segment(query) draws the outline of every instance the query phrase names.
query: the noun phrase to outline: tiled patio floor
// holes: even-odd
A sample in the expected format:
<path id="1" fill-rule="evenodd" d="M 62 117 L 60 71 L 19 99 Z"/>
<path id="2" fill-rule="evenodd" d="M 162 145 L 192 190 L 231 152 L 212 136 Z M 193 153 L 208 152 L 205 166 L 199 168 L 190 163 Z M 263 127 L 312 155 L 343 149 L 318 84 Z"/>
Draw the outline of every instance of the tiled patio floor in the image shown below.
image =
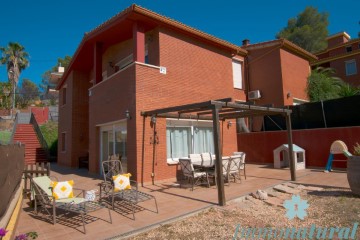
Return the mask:
<path id="1" fill-rule="evenodd" d="M 180 188 L 172 182 L 168 183 L 160 183 L 143 187 L 140 190 L 156 196 L 159 208 L 159 213 L 154 213 L 155 206 L 153 201 L 144 202 L 140 205 L 147 209 L 141 209 L 135 214 L 136 220 L 134 221 L 131 214 L 125 214 L 118 208 L 111 212 L 113 223 L 108 223 L 108 212 L 104 209 L 90 214 L 96 218 L 89 218 L 86 227 L 87 234 L 82 234 L 82 223 L 78 216 L 71 217 L 71 221 L 65 217 L 60 218 L 55 226 L 42 215 L 37 216 L 33 213 L 33 209 L 29 207 L 27 199 L 24 201 L 17 228 L 16 234 L 32 231 L 36 231 L 39 235 L 38 239 L 104 239 L 109 238 L 140 229 L 157 225 L 161 223 L 217 204 L 217 190 L 214 185 L 210 188 L 202 187 L 197 187 L 193 192 L 189 189 Z M 255 165 L 247 164 L 247 180 L 243 179 L 242 183 L 231 183 L 230 186 L 225 186 L 226 199 L 229 200 L 237 198 L 258 189 L 265 189 L 271 186 L 290 180 L 290 170 L 269 168 L 263 165 Z M 298 183 L 316 185 L 342 187 L 349 188 L 345 172 L 341 172 L 323 173 L 323 170 L 312 169 L 297 171 Z M 57 177 L 61 180 L 74 180 L 75 186 L 81 188 L 89 190 L 93 189 L 97 189 L 97 184 L 101 181 L 98 175 L 89 175 L 86 170 L 78 170 L 60 167 L 56 165 L 52 165 L 52 175 Z"/>

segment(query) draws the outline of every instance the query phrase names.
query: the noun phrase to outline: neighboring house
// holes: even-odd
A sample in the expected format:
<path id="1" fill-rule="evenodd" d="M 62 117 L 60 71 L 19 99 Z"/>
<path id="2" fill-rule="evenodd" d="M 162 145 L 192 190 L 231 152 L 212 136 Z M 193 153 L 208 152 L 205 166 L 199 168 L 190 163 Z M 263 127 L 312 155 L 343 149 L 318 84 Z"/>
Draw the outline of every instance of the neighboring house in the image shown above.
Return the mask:
<path id="1" fill-rule="evenodd" d="M 152 180 L 151 172 L 155 172 L 155 180 L 175 178 L 178 170 L 177 161 L 179 157 L 185 157 L 190 153 L 213 152 L 212 122 L 203 121 L 175 120 L 156 119 L 156 139 L 153 139 L 154 125 L 149 118 L 145 119 L 139 114 L 144 111 L 166 107 L 231 97 L 234 101 L 247 102 L 247 82 L 245 78 L 245 58 L 248 52 L 242 48 L 138 6 L 132 5 L 85 35 L 74 55 L 70 64 L 57 87 L 60 91 L 59 108 L 59 129 L 58 164 L 77 167 L 79 157 L 89 156 L 89 172 L 100 172 L 101 162 L 108 159 L 109 155 L 116 154 L 122 155 L 122 163 L 137 181 L 148 182 Z M 224 122 L 221 129 L 223 155 L 230 155 L 237 150 L 236 126 L 229 127 Z M 299 50 L 293 51 L 300 55 L 306 54 Z M 308 75 L 309 63 L 303 76 Z M 288 91 L 296 92 L 292 86 Z M 151 165 L 155 156 L 155 165 Z M 271 99 L 266 103 L 274 103 Z M 286 56 L 291 53 L 283 52 Z M 305 98 L 302 94 L 299 99 Z M 276 102 L 276 106 L 282 104 Z"/>
<path id="2" fill-rule="evenodd" d="M 342 32 L 332 35 L 327 38 L 328 44 L 327 49 L 316 54 L 319 59 L 311 64 L 314 68 L 318 66 L 334 68 L 336 71 L 336 76 L 340 78 L 344 81 L 354 86 L 360 86 L 360 38 L 355 39 L 351 40 L 351 37 L 345 32 Z"/>
<path id="3" fill-rule="evenodd" d="M 295 105 L 308 102 L 308 97 L 306 93 L 307 79 L 310 73 L 310 63 L 318 58 L 317 57 L 287 40 L 283 39 L 253 44 L 249 44 L 249 40 L 244 40 L 242 47 L 248 51 L 248 55 L 246 64 L 247 76 L 247 84 L 249 92 L 259 91 L 261 97 L 257 99 L 256 94 L 250 97 L 256 104 L 263 105 L 271 105 L 276 107 L 280 107 L 288 105 Z"/>
<path id="4" fill-rule="evenodd" d="M 289 105 L 296 105 L 308 102 L 308 98 L 306 90 L 307 84 L 307 79 L 310 74 L 310 63 L 318 58 L 317 57 L 296 45 L 285 39 L 275 40 L 253 44 L 249 44 L 249 40 L 244 40 L 242 47 L 248 51 L 248 55 L 246 59 L 246 79 L 249 100 L 259 105 L 264 105 L 277 107 L 281 107 Z M 253 131 L 260 131 L 263 126 L 263 117 L 256 117 L 252 119 L 250 129 Z"/>

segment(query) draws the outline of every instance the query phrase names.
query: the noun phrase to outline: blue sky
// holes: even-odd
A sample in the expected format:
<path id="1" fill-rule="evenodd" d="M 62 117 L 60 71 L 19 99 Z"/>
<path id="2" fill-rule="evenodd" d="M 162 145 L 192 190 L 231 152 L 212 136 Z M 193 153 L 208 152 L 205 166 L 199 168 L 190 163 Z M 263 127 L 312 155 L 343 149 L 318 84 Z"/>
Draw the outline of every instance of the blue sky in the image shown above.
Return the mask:
<path id="1" fill-rule="evenodd" d="M 41 74 L 56 64 L 58 56 L 73 55 L 84 34 L 125 8 L 134 3 L 230 42 L 240 45 L 243 39 L 248 38 L 253 43 L 275 39 L 276 33 L 286 26 L 289 18 L 294 17 L 308 6 L 314 6 L 321 12 L 329 12 L 329 28 L 330 34 L 345 31 L 355 38 L 360 30 L 359 19 L 360 0 L 341 1 L 335 0 L 266 0 L 248 1 L 231 0 L 216 1 L 210 0 L 206 1 L 200 0 L 145 0 L 141 1 L 117 0 L 63 0 L 59 1 L 39 0 L 19 0 L 17 1 L 2 1 L 1 8 L 0 46 L 6 46 L 10 40 L 21 43 L 30 55 L 30 67 L 21 73 L 20 79 L 28 78 L 37 83 L 41 81 Z M 7 81 L 6 66 L 0 66 L 0 81 Z"/>

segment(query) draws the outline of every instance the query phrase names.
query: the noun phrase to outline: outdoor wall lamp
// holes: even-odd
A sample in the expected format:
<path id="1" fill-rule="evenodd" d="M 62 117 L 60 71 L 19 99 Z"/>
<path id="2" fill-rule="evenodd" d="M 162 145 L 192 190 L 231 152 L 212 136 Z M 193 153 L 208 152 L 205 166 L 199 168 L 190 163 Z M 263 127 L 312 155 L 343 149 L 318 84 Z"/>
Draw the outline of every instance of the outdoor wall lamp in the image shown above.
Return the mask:
<path id="1" fill-rule="evenodd" d="M 131 118 L 129 110 L 126 110 L 125 113 L 126 119 L 130 120 Z"/>
<path id="2" fill-rule="evenodd" d="M 287 94 L 287 98 L 290 98 L 291 96 L 291 92 L 288 92 Z"/>
<path id="3" fill-rule="evenodd" d="M 230 121 L 227 122 L 227 127 L 230 128 L 232 126 L 232 122 Z"/>
<path id="4" fill-rule="evenodd" d="M 154 124 L 155 124 L 157 120 L 155 115 L 154 114 L 151 118 L 151 122 Z"/>

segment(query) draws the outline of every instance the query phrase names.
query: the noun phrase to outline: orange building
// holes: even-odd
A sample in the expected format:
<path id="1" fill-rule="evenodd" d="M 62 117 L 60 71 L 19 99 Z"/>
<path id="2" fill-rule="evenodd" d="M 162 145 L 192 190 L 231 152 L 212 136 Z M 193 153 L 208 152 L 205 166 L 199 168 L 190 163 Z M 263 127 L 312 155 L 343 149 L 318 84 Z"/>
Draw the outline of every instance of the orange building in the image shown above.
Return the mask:
<path id="1" fill-rule="evenodd" d="M 203 121 L 158 119 L 156 123 L 157 140 L 152 139 L 154 128 L 149 118 L 145 119 L 139 114 L 144 111 L 166 107 L 231 97 L 235 101 L 248 102 L 248 84 L 245 59 L 248 52 L 240 47 L 138 6 L 132 5 L 85 35 L 57 87 L 60 91 L 58 164 L 74 167 L 78 167 L 78 159 L 85 155 L 89 155 L 89 172 L 100 172 L 101 162 L 113 154 L 121 154 L 123 164 L 136 180 L 143 182 L 151 182 L 152 162 L 155 155 L 155 180 L 175 178 L 177 174 L 177 161 L 179 157 L 185 157 L 190 153 L 213 152 L 212 122 Z M 237 150 L 236 127 L 222 127 L 223 155 L 229 155 Z M 306 82 L 309 67 L 309 63 L 301 58 L 299 63 L 291 57 L 294 51 L 283 51 L 276 61 L 284 56 L 290 60 L 282 64 L 287 65 L 301 66 L 299 71 L 306 69 L 302 80 Z M 292 91 L 295 95 L 294 87 L 286 85 L 284 92 Z M 291 103 L 286 101 L 280 102 L 276 101 L 275 106 Z M 285 74 L 297 74 L 296 70 L 291 70 Z M 258 89 L 258 86 L 251 86 L 251 89 Z M 158 145 L 153 148 L 154 141 Z M 268 76 L 270 81 L 274 76 Z M 272 104 L 270 97 L 267 101 Z M 303 56 L 301 50 L 298 55 Z"/>
<path id="2" fill-rule="evenodd" d="M 345 32 L 342 32 L 332 35 L 327 38 L 328 44 L 327 49 L 316 54 L 319 60 L 313 62 L 312 65 L 314 68 L 318 66 L 334 68 L 336 72 L 336 76 L 340 78 L 344 81 L 354 86 L 360 86 L 360 71 L 359 73 L 360 65 L 360 38 L 355 39 L 351 40 L 351 37 Z"/>

